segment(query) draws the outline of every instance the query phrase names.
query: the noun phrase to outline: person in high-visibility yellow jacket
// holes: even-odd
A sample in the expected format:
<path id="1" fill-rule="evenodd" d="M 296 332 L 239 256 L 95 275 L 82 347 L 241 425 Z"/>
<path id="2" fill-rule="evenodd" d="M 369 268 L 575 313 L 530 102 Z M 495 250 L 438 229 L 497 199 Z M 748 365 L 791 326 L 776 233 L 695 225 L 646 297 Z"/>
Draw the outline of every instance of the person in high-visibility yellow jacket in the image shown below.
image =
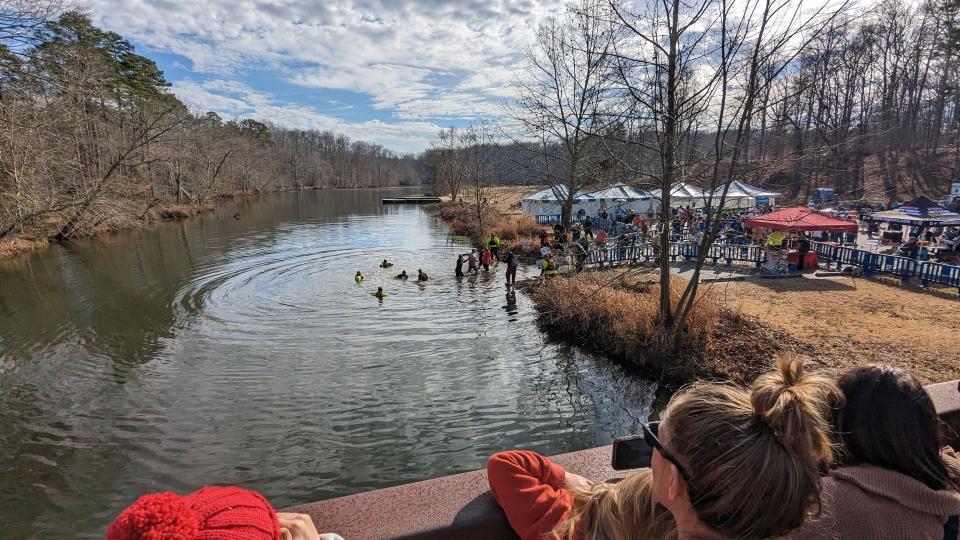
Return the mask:
<path id="1" fill-rule="evenodd" d="M 492 254 L 496 259 L 498 261 L 500 261 L 499 253 L 499 249 L 501 245 L 501 240 L 495 234 L 491 233 L 487 241 L 487 246 L 490 250 Z"/>
<path id="2" fill-rule="evenodd" d="M 363 282 L 364 278 L 364 277 L 360 271 L 358 271 L 355 276 L 355 282 L 358 283 L 358 284 Z"/>
<path id="3" fill-rule="evenodd" d="M 554 277 L 557 273 L 557 264 L 551 255 L 547 255 L 545 259 L 542 262 L 542 271 L 541 276 Z"/>
<path id="4" fill-rule="evenodd" d="M 773 231 L 767 238 L 765 244 L 768 247 L 781 248 L 784 240 L 787 236 L 781 231 Z"/>

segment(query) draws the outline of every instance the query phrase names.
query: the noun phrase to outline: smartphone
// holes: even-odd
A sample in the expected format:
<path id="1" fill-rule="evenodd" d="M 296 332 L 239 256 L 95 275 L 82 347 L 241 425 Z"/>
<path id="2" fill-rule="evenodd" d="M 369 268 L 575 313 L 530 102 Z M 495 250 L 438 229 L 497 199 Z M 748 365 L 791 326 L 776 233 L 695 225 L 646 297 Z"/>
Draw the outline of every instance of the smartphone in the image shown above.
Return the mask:
<path id="1" fill-rule="evenodd" d="M 623 470 L 650 467 L 652 458 L 653 449 L 647 444 L 643 435 L 635 435 L 615 439 L 613 443 L 612 460 L 612 468 L 615 470 Z"/>

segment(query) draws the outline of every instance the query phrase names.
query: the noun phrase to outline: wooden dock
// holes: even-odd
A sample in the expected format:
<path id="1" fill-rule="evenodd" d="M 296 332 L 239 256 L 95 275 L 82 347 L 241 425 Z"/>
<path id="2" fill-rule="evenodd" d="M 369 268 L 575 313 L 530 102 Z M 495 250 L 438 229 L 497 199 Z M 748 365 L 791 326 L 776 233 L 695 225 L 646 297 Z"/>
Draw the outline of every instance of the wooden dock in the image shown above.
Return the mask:
<path id="1" fill-rule="evenodd" d="M 405 197 L 389 198 L 382 199 L 382 204 L 433 204 L 441 202 L 440 197 L 424 196 L 403 196 Z"/>

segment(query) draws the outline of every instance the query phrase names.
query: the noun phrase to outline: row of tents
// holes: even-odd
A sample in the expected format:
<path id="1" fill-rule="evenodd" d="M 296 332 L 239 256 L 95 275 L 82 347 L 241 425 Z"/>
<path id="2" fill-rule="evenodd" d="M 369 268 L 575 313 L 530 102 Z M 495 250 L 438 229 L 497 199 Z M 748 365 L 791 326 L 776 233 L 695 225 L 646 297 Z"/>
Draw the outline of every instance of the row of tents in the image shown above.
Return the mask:
<path id="1" fill-rule="evenodd" d="M 621 183 L 617 183 L 612 186 L 588 193 L 574 193 L 573 212 L 575 213 L 582 209 L 589 215 L 596 215 L 605 209 L 611 214 L 620 208 L 629 209 L 638 214 L 648 214 L 659 210 L 661 191 L 657 189 L 649 191 Z M 780 193 L 770 191 L 735 180 L 728 187 L 724 207 L 734 209 L 747 209 L 762 205 L 775 205 L 775 199 Z M 711 192 L 687 183 L 676 183 L 671 190 L 671 206 L 701 208 L 711 205 L 717 206 L 723 191 L 722 187 Z M 524 198 L 522 202 L 522 209 L 526 214 L 553 216 L 561 214 L 562 203 L 567 197 L 566 189 L 562 186 L 541 191 Z"/>
<path id="2" fill-rule="evenodd" d="M 853 221 L 838 219 L 825 213 L 805 207 L 783 209 L 751 218 L 744 221 L 745 226 L 793 232 L 806 231 L 835 231 L 856 233 L 860 227 Z M 910 226 L 916 229 L 915 233 L 927 228 L 960 226 L 960 214 L 947 210 L 924 196 L 920 196 L 896 208 L 864 215 L 860 218 L 869 222 L 884 222 Z"/>

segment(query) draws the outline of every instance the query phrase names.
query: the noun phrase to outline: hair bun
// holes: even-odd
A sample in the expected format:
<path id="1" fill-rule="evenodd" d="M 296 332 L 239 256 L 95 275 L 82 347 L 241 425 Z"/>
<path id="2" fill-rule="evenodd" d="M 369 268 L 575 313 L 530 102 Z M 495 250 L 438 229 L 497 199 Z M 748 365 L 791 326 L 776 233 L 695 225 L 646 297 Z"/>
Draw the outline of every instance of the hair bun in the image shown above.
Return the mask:
<path id="1" fill-rule="evenodd" d="M 751 403 L 760 420 L 771 428 L 780 442 L 786 449 L 811 458 L 817 463 L 829 463 L 833 457 L 829 434 L 828 411 L 831 405 L 839 400 L 840 392 L 834 383 L 825 377 L 805 373 L 803 358 L 780 358 L 778 362 L 778 370 L 758 376 L 751 389 Z"/>
<path id="2" fill-rule="evenodd" d="M 184 498 L 172 492 L 161 492 L 140 497 L 135 503 L 123 511 L 110 527 L 107 534 L 107 540 L 156 540 L 178 538 L 187 539 L 195 537 L 199 531 L 199 519 Z"/>

